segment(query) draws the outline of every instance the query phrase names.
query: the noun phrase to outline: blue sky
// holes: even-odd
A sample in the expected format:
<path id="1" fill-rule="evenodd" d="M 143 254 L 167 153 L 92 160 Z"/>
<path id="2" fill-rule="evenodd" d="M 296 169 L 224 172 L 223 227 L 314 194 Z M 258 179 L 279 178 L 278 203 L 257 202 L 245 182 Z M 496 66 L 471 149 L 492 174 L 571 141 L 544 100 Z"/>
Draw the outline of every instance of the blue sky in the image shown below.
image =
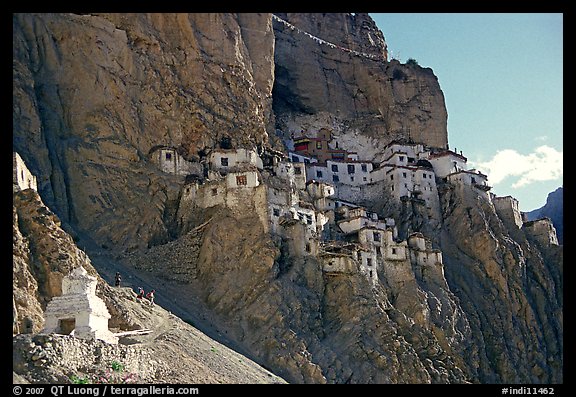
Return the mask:
<path id="1" fill-rule="evenodd" d="M 448 112 L 448 138 L 451 149 L 461 150 L 468 159 L 469 168 L 476 168 L 486 173 L 493 192 L 499 196 L 511 195 L 518 199 L 521 211 L 529 211 L 544 205 L 548 193 L 563 185 L 563 14 L 497 13 L 399 13 L 381 14 L 371 13 L 372 17 L 385 37 L 390 55 L 403 62 L 412 57 L 423 67 L 431 67 L 438 79 L 444 95 Z"/>

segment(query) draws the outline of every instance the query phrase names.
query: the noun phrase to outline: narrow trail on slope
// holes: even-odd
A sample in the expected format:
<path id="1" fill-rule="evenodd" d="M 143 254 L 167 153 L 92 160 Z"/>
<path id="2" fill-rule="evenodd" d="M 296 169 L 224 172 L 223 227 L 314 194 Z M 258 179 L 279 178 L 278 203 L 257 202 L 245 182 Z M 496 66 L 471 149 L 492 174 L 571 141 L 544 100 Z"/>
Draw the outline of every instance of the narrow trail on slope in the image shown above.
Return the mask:
<path id="1" fill-rule="evenodd" d="M 222 323 L 205 305 L 199 295 L 198 291 L 192 283 L 183 283 L 171 280 L 167 280 L 149 271 L 134 268 L 115 258 L 113 254 L 101 248 L 89 237 L 82 233 L 78 233 L 79 237 L 77 244 L 89 257 L 93 266 L 109 285 L 113 286 L 116 272 L 120 272 L 122 278 L 121 287 L 129 287 L 136 293 L 141 286 L 146 292 L 155 289 L 155 303 L 187 322 L 207 336 L 250 359 L 262 365 L 259 359 L 253 356 L 234 340 L 226 335 L 227 331 Z"/>

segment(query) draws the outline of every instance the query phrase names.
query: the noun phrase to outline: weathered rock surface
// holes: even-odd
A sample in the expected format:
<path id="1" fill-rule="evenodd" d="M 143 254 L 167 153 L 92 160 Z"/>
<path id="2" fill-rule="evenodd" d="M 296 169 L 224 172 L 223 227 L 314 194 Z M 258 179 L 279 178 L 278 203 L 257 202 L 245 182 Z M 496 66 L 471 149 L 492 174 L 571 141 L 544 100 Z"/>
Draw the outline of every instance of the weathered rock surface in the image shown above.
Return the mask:
<path id="1" fill-rule="evenodd" d="M 14 383 L 71 383 L 73 377 L 88 379 L 93 384 L 103 377 L 114 383 L 130 381 L 140 383 L 284 383 L 285 381 L 261 367 L 248 358 L 214 340 L 158 305 L 151 306 L 145 301 L 138 300 L 132 288 L 112 288 L 97 273 L 86 254 L 77 247 L 71 237 L 60 228 L 58 218 L 44 205 L 35 191 L 29 189 L 14 193 L 13 288 L 14 327 L 13 352 Z M 112 345 L 99 340 L 85 340 L 66 335 L 38 334 L 44 324 L 43 313 L 47 303 L 55 296 L 60 296 L 62 278 L 75 266 L 81 266 L 90 273 L 98 276 L 97 295 L 104 300 L 112 317 L 108 324 L 111 331 L 120 332 L 149 329 L 151 333 L 143 335 L 128 335 L 121 337 L 118 345 Z M 124 370 L 115 372 L 111 366 L 119 363 Z"/>
<path id="2" fill-rule="evenodd" d="M 273 20 L 270 14 L 13 14 L 14 146 L 38 180 L 38 189 L 49 210 L 32 190 L 15 193 L 13 216 L 13 332 L 38 332 L 47 299 L 58 294 L 62 275 L 78 263 L 95 274 L 89 259 L 62 229 L 58 220 L 77 239 L 91 238 L 97 245 L 85 250 L 93 257 L 101 246 L 125 254 L 119 258 L 98 258 L 98 271 L 111 272 L 115 265 L 145 275 L 165 288 L 158 300 L 188 316 L 215 324 L 232 346 L 292 382 L 325 383 L 395 383 L 460 382 L 547 383 L 562 382 L 563 357 L 563 247 L 540 244 L 500 219 L 492 206 L 463 190 L 439 187 L 442 214 L 432 225 L 416 207 L 392 205 L 385 195 L 363 204 L 385 217 L 393 212 L 402 235 L 421 230 L 443 252 L 444 268 L 426 271 L 407 261 L 383 275 L 374 287 L 360 274 L 332 276 L 323 273 L 316 257 L 292 257 L 265 231 L 255 207 L 235 212 L 217 208 L 189 213 L 178 206 L 184 177 L 162 173 L 148 160 L 149 150 L 157 145 L 175 146 L 187 160 L 196 160 L 205 149 L 217 147 L 225 137 L 236 147 L 270 145 L 281 149 L 280 138 L 328 126 L 344 149 L 362 152 L 370 159 L 381 160 L 383 146 L 395 138 L 406 138 L 438 147 L 447 146 L 446 109 L 438 82 L 431 70 L 394 61 L 384 62 L 322 44 Z M 157 329 L 148 339 L 139 336 L 142 348 L 131 357 L 161 356 L 142 379 L 157 382 L 258 382 L 271 379 L 259 369 L 250 375 L 235 365 L 220 367 L 221 359 L 211 361 L 204 355 L 213 342 L 195 337 L 197 331 L 156 307 L 136 306 L 131 290 L 111 290 L 102 279 L 98 291 L 112 316 L 109 326 L 118 330 Z M 366 14 L 277 14 L 291 24 L 338 47 L 383 57 L 387 48 L 383 37 Z M 30 337 L 16 337 L 14 356 L 22 366 L 15 379 L 50 382 L 100 365 L 91 358 L 84 368 L 73 362 L 67 368 L 56 358 L 43 362 L 24 348 Z M 25 376 L 36 363 L 51 365 L 52 370 Z M 126 346 L 119 344 L 105 359 L 129 353 Z M 65 347 L 67 338 L 48 341 Z M 96 344 L 81 348 L 97 351 Z"/>
<path id="3" fill-rule="evenodd" d="M 59 14 L 15 14 L 13 18 L 14 128 L 13 144 L 38 178 L 39 191 L 62 220 L 90 233 L 99 243 L 108 247 L 136 247 L 168 240 L 169 233 L 163 221 L 167 204 L 178 192 L 145 161 L 150 149 L 159 144 L 180 148 L 188 159 L 198 158 L 198 151 L 216 146 L 226 136 L 236 146 L 261 144 L 267 141 L 267 128 L 272 129 L 271 97 L 273 78 L 273 34 L 270 14 L 113 14 L 91 15 Z"/>
<path id="4" fill-rule="evenodd" d="M 273 104 L 278 127 L 286 137 L 293 133 L 298 136 L 301 130 L 315 132 L 321 127 L 331 128 L 341 147 L 350 151 L 368 152 L 370 158 L 382 160 L 379 156 L 383 147 L 393 139 L 408 138 L 436 147 L 447 147 L 447 115 L 443 94 L 431 69 L 401 63 L 395 60 L 383 62 L 381 57 L 375 59 L 364 57 L 343 49 L 381 56 L 387 52 L 384 38 L 371 19 L 365 14 L 277 14 L 282 18 L 299 29 L 336 45 L 336 48 L 323 44 L 298 31 L 275 21 L 275 74 Z"/>

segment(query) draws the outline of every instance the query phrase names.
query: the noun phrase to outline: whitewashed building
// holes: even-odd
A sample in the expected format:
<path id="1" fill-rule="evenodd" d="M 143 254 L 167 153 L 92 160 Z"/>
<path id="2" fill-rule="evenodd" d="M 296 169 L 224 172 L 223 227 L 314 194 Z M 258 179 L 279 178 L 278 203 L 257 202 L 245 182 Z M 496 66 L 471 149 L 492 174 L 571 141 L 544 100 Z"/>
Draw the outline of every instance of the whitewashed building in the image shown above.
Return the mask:
<path id="1" fill-rule="evenodd" d="M 461 154 L 455 152 L 450 150 L 445 150 L 429 154 L 428 159 L 427 159 L 432 165 L 435 173 L 437 177 L 442 178 L 446 177 L 450 174 L 461 171 L 467 169 L 467 158 Z"/>
<path id="2" fill-rule="evenodd" d="M 37 191 L 37 180 L 35 176 L 30 172 L 23 160 L 17 152 L 13 152 L 13 190 L 19 190 L 32 189 Z"/>
<path id="3" fill-rule="evenodd" d="M 45 326 L 42 333 L 72 334 L 76 337 L 87 339 L 99 339 L 109 343 L 117 343 L 118 339 L 108 328 L 108 321 L 111 317 L 104 302 L 96 294 L 96 287 L 97 281 L 96 277 L 90 276 L 84 268 L 80 266 L 72 270 L 70 274 L 62 280 L 62 296 L 53 297 L 45 309 Z"/>
<path id="4" fill-rule="evenodd" d="M 226 172 L 234 168 L 240 168 L 248 166 L 254 166 L 260 170 L 264 169 L 262 160 L 255 150 L 247 149 L 214 149 L 209 155 L 209 162 L 211 170 Z"/>
<path id="5" fill-rule="evenodd" d="M 193 162 L 186 160 L 183 156 L 179 154 L 176 148 L 162 145 L 159 145 L 152 148 L 149 153 L 150 160 L 163 172 L 178 175 L 184 175 L 193 174 L 202 175 L 203 169 L 202 165 L 197 162 Z"/>

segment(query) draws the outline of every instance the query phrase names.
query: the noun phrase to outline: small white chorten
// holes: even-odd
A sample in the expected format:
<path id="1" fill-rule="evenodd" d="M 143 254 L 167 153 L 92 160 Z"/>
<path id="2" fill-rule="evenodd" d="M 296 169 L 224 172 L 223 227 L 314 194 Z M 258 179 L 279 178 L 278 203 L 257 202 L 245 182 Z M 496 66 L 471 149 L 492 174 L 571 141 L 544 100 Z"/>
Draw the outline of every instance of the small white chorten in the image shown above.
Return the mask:
<path id="1" fill-rule="evenodd" d="M 45 326 L 42 333 L 52 333 L 69 334 L 73 331 L 75 337 L 86 339 L 99 339 L 109 343 L 117 343 L 118 339 L 108 328 L 108 321 L 111 316 L 108 311 L 103 300 L 96 296 L 96 287 L 97 281 L 96 277 L 90 276 L 83 267 L 79 266 L 71 271 L 71 273 L 62 280 L 62 295 L 53 298 L 48 304 L 45 311 Z"/>

